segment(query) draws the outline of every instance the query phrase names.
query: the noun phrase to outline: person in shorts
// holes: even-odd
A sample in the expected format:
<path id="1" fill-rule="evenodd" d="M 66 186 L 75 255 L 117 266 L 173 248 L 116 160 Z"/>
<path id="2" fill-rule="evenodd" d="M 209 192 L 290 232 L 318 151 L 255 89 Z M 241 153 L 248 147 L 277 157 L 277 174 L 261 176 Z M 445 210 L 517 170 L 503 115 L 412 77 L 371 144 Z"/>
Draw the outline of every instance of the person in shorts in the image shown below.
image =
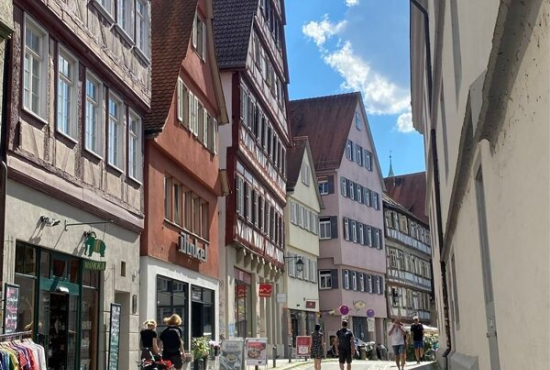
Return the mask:
<path id="1" fill-rule="evenodd" d="M 423 325 L 419 322 L 419 318 L 414 316 L 414 322 L 411 326 L 411 331 L 413 339 L 414 348 L 416 360 L 418 365 L 424 354 L 424 329 Z"/>
<path id="2" fill-rule="evenodd" d="M 398 370 L 403 370 L 405 366 L 405 338 L 406 332 L 402 324 L 399 319 L 394 319 L 391 327 L 387 335 L 392 339 L 393 350 L 396 358 L 396 362 Z"/>
<path id="3" fill-rule="evenodd" d="M 351 370 L 351 365 L 352 359 L 355 354 L 355 349 L 354 336 L 352 332 L 347 328 L 348 324 L 347 320 L 342 320 L 342 328 L 336 332 L 337 347 L 339 362 L 340 370 L 344 370 L 344 363 L 347 363 L 347 370 Z"/>
<path id="4" fill-rule="evenodd" d="M 183 358 L 185 355 L 183 347 L 183 333 L 181 328 L 182 320 L 180 316 L 174 313 L 173 315 L 163 320 L 167 327 L 160 335 L 159 339 L 162 343 L 162 359 L 171 361 L 176 370 L 181 370 L 183 366 Z"/>

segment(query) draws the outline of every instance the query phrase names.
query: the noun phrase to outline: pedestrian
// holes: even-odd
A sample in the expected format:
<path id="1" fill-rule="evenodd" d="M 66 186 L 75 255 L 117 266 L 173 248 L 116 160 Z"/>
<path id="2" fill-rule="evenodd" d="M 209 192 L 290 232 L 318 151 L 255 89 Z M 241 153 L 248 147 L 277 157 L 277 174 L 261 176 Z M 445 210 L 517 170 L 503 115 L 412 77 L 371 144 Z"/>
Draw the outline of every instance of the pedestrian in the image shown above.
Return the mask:
<path id="1" fill-rule="evenodd" d="M 351 370 L 351 365 L 352 359 L 355 354 L 355 349 L 354 336 L 352 332 L 347 328 L 348 324 L 347 320 L 342 320 L 342 328 L 336 332 L 337 349 L 339 361 L 340 370 L 344 370 L 344 363 L 347 363 L 347 370 Z"/>
<path id="2" fill-rule="evenodd" d="M 151 319 L 146 321 L 143 323 L 144 329 L 140 331 L 141 353 L 141 358 L 146 360 L 152 359 L 152 356 L 159 355 L 160 353 L 157 341 L 158 336 L 156 330 L 157 325 L 156 321 Z"/>
<path id="3" fill-rule="evenodd" d="M 326 352 L 326 345 L 323 339 L 323 334 L 320 330 L 321 328 L 319 324 L 316 324 L 314 330 L 311 334 L 310 349 L 310 354 L 314 361 L 314 370 L 321 370 L 321 360 Z"/>
<path id="4" fill-rule="evenodd" d="M 411 331 L 413 339 L 413 342 L 416 360 L 418 365 L 419 364 L 424 355 L 424 329 L 423 325 L 419 322 L 419 318 L 414 316 L 414 322 L 411 326 Z"/>
<path id="5" fill-rule="evenodd" d="M 162 360 L 169 360 L 174 366 L 176 370 L 181 370 L 183 366 L 183 360 L 185 353 L 183 346 L 183 333 L 181 328 L 182 320 L 180 316 L 176 314 L 174 314 L 169 317 L 162 320 L 168 327 L 161 333 L 160 338 L 162 345 Z"/>
<path id="6" fill-rule="evenodd" d="M 393 350 L 396 357 L 396 362 L 398 370 L 404 370 L 405 364 L 405 338 L 406 332 L 402 324 L 399 319 L 394 319 L 391 327 L 388 333 L 392 340 Z"/>

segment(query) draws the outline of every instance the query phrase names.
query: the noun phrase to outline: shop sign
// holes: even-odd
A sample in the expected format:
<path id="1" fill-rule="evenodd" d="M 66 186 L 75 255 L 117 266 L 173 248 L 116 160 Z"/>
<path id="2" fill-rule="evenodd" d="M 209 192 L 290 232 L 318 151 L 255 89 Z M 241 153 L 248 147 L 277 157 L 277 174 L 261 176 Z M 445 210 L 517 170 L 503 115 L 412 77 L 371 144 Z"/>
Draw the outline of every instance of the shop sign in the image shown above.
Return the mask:
<path id="1" fill-rule="evenodd" d="M 104 261 L 98 261 L 88 260 L 84 260 L 84 266 L 83 266 L 85 270 L 90 270 L 105 271 L 106 269 L 106 262 Z"/>
<path id="2" fill-rule="evenodd" d="M 270 284 L 259 284 L 259 297 L 271 297 L 273 288 L 274 287 Z"/>
<path id="3" fill-rule="evenodd" d="M 311 342 L 311 337 L 309 336 L 297 336 L 296 339 L 296 352 L 298 357 L 309 357 L 310 355 L 309 350 Z"/>
<path id="4" fill-rule="evenodd" d="M 18 312 L 19 294 L 19 285 L 5 283 L 4 308 L 4 333 L 7 334 L 13 333 L 17 331 L 18 322 L 18 318 L 17 314 Z"/>
<path id="5" fill-rule="evenodd" d="M 112 303 L 111 306 L 110 329 L 109 334 L 109 347 L 108 370 L 118 370 L 119 349 L 120 339 L 120 333 L 121 305 Z"/>
<path id="6" fill-rule="evenodd" d="M 241 370 L 243 365 L 243 350 L 244 344 L 242 339 L 228 339 L 222 341 L 221 348 L 221 353 L 219 363 L 220 370 Z"/>
<path id="7" fill-rule="evenodd" d="M 85 253 L 89 257 L 91 257 L 94 252 L 98 253 L 102 256 L 100 257 L 105 257 L 106 246 L 104 242 L 100 238 L 99 240 L 94 232 L 90 232 L 87 237 L 85 244 Z"/>
<path id="8" fill-rule="evenodd" d="M 201 247 L 197 242 L 195 237 L 192 243 L 190 236 L 186 232 L 181 232 L 179 239 L 179 243 L 178 247 L 180 252 L 188 255 L 193 258 L 200 260 L 202 262 L 207 262 L 207 252 L 204 246 Z"/>
<path id="9" fill-rule="evenodd" d="M 309 309 L 315 309 L 316 307 L 316 302 L 314 301 L 306 301 L 306 308 Z"/>
<path id="10" fill-rule="evenodd" d="M 278 293 L 277 296 L 277 302 L 280 303 L 286 303 L 287 301 L 287 294 L 285 293 Z"/>
<path id="11" fill-rule="evenodd" d="M 245 353 L 247 366 L 258 366 L 267 364 L 267 338 L 246 338 L 246 349 Z"/>

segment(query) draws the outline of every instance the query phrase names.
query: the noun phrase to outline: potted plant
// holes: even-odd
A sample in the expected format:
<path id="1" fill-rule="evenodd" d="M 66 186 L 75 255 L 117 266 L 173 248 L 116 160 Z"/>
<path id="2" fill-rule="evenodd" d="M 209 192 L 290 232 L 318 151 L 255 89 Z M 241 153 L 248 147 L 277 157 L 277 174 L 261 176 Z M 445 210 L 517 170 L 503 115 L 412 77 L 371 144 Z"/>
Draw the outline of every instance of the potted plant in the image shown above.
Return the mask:
<path id="1" fill-rule="evenodd" d="M 210 351 L 210 347 L 208 339 L 205 337 L 192 338 L 191 349 L 193 355 L 194 363 L 194 370 L 206 370 L 207 357 Z"/>

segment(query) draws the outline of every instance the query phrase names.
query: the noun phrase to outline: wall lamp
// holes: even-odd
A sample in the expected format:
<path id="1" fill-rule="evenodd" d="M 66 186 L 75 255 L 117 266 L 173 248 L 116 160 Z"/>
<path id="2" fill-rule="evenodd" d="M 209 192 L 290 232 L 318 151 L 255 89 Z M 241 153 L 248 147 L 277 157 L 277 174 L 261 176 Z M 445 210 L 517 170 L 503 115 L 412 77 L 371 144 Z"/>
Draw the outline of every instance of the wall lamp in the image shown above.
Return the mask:
<path id="1" fill-rule="evenodd" d="M 298 272 L 302 272 L 304 267 L 304 263 L 301 256 L 284 256 L 284 259 L 296 259 L 296 271 Z"/>

